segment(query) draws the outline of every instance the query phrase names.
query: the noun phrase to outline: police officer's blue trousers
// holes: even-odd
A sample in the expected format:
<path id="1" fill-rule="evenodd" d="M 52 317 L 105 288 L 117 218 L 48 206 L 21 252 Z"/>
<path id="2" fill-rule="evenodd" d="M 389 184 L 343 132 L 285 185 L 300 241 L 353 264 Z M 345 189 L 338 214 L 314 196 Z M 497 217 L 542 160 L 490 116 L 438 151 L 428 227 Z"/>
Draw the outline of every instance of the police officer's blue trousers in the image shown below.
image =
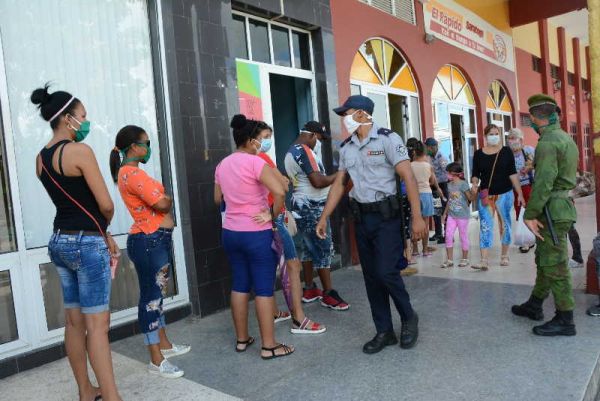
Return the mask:
<path id="1" fill-rule="evenodd" d="M 407 266 L 407 262 L 404 256 L 404 247 L 401 222 L 400 218 L 396 218 L 385 221 L 380 213 L 367 213 L 361 215 L 361 222 L 356 224 L 356 235 L 357 245 L 368 297 L 377 333 L 392 332 L 393 328 L 389 298 L 391 297 L 403 321 L 410 319 L 414 314 L 409 296 L 399 271 Z"/>

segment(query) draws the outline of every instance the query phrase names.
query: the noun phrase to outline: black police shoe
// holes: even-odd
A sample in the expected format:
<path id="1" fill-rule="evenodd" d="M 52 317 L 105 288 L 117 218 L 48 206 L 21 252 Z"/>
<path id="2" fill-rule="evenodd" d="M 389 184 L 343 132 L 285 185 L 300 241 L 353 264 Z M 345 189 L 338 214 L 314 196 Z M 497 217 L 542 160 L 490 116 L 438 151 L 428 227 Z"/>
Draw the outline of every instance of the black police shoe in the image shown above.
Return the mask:
<path id="1" fill-rule="evenodd" d="M 437 243 L 438 244 L 445 244 L 446 240 L 445 242 L 445 238 L 444 236 L 440 236 L 439 238 L 438 236 Z"/>
<path id="2" fill-rule="evenodd" d="M 401 333 L 400 338 L 400 347 L 404 349 L 408 349 L 413 347 L 416 343 L 418 338 L 418 316 L 415 311 L 412 318 L 402 323 Z"/>
<path id="3" fill-rule="evenodd" d="M 555 317 L 551 320 L 539 326 L 533 327 L 533 333 L 540 336 L 572 336 L 576 335 L 575 325 L 573 321 L 573 311 L 556 311 Z"/>
<path id="4" fill-rule="evenodd" d="M 520 305 L 513 305 L 511 309 L 512 313 L 518 316 L 526 317 L 532 320 L 539 321 L 544 319 L 543 309 L 542 308 L 543 300 L 531 295 L 528 301 Z"/>
<path id="5" fill-rule="evenodd" d="M 367 354 L 373 354 L 381 351 L 384 347 L 397 344 L 398 341 L 396 335 L 392 332 L 388 332 L 384 333 L 379 333 L 370 341 L 366 343 L 363 347 L 363 352 Z"/>
<path id="6" fill-rule="evenodd" d="M 441 236 L 436 234 L 434 235 L 433 236 L 429 238 L 429 242 L 433 243 L 438 241 Z"/>

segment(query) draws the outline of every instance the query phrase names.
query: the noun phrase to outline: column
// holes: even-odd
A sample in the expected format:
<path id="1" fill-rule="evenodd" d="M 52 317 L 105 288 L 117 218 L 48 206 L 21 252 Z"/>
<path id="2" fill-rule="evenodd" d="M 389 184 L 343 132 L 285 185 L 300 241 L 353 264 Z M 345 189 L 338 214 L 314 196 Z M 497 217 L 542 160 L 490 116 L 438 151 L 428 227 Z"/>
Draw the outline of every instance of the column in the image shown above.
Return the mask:
<path id="1" fill-rule="evenodd" d="M 600 74 L 595 74 L 592 72 L 600 69 L 600 41 L 596 40 L 590 40 L 589 53 L 590 68 L 588 72 L 592 97 L 591 102 L 592 113 L 591 118 L 592 122 L 593 142 L 593 151 L 594 167 L 596 179 L 596 190 L 595 194 L 596 200 L 596 209 L 600 211 L 600 132 L 598 132 L 600 128 Z M 600 0 L 588 0 L 589 22 L 589 38 L 600 38 Z M 597 229 L 600 230 L 600 213 L 597 213 Z"/>
<path id="2" fill-rule="evenodd" d="M 548 24 L 546 19 L 542 20 L 538 21 L 538 26 L 540 43 L 541 57 L 541 63 L 542 87 L 544 93 L 552 95 L 553 93 L 552 76 L 551 78 L 550 61 L 548 38 Z"/>
<path id="3" fill-rule="evenodd" d="M 561 88 L 560 93 L 562 112 L 562 121 L 561 125 L 563 130 L 569 133 L 569 120 L 567 91 L 568 87 L 568 68 L 567 63 L 565 31 L 564 27 L 558 27 L 557 32 L 559 55 L 559 61 L 560 73 L 559 78 L 561 82 Z"/>
<path id="4" fill-rule="evenodd" d="M 580 155 L 579 160 L 579 169 L 584 172 L 586 168 L 585 162 L 584 143 L 584 132 L 582 112 L 582 99 L 583 95 L 581 85 L 580 45 L 579 38 L 573 38 L 572 40 L 574 63 L 574 70 L 575 80 L 574 84 L 575 92 L 576 114 L 578 145 Z"/>

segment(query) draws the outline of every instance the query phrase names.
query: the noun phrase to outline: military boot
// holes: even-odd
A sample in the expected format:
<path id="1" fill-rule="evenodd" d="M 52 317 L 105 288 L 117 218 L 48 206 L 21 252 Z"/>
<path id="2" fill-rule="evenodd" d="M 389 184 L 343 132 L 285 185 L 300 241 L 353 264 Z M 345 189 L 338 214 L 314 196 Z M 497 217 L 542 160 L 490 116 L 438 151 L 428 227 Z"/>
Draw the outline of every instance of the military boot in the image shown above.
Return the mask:
<path id="1" fill-rule="evenodd" d="M 572 336 L 576 335 L 575 325 L 573 319 L 573 311 L 556 311 L 555 317 L 551 320 L 539 326 L 535 326 L 533 329 L 533 333 L 540 336 Z"/>
<path id="2" fill-rule="evenodd" d="M 544 319 L 543 310 L 542 308 L 543 300 L 531 295 L 528 301 L 520 305 L 513 305 L 511 309 L 513 314 L 531 319 L 531 320 L 540 321 Z"/>

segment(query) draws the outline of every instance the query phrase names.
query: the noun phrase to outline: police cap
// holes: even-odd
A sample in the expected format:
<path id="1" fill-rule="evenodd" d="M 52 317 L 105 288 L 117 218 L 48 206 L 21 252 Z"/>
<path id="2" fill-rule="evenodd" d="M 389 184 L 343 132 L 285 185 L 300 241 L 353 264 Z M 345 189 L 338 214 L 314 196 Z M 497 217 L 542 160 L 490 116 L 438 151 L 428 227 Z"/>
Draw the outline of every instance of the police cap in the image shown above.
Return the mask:
<path id="1" fill-rule="evenodd" d="M 548 95 L 539 93 L 541 94 L 536 94 L 530 97 L 529 96 L 528 103 L 529 109 L 548 104 L 552 105 L 557 106 L 556 100 L 552 97 Z"/>
<path id="2" fill-rule="evenodd" d="M 339 115 L 342 116 L 350 109 L 362 110 L 366 112 L 371 115 L 374 109 L 374 102 L 369 98 L 365 96 L 359 95 L 353 95 L 348 97 L 342 106 L 333 109 L 334 112 Z"/>

